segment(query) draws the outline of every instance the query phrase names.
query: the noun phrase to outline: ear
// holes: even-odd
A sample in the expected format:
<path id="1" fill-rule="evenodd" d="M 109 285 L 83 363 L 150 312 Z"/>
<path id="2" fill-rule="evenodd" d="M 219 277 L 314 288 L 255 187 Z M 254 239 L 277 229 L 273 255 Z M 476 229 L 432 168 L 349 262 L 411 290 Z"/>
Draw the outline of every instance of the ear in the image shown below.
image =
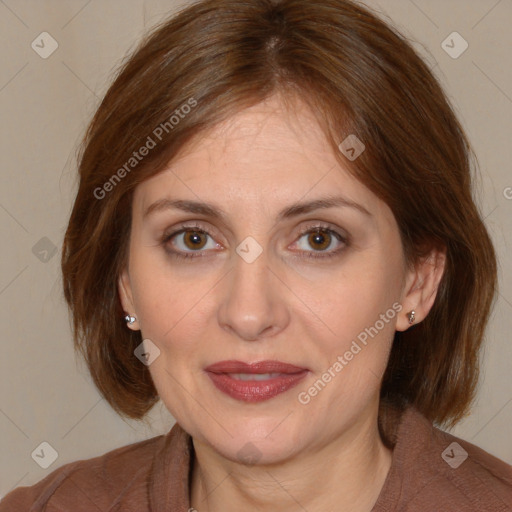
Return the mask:
<path id="1" fill-rule="evenodd" d="M 121 273 L 118 280 L 118 290 L 122 306 L 126 314 L 135 317 L 135 321 L 131 324 L 127 323 L 127 327 L 135 331 L 140 329 L 139 323 L 137 317 L 133 301 L 132 289 L 129 276 L 128 270 L 125 268 Z"/>
<path id="2" fill-rule="evenodd" d="M 423 321 L 428 314 L 434 303 L 437 293 L 439 284 L 444 273 L 446 261 L 446 248 L 441 249 L 432 249 L 428 255 L 419 260 L 413 269 L 409 270 L 407 276 L 401 303 L 403 308 L 396 324 L 396 331 L 406 331 L 410 326 L 408 315 L 411 311 L 415 311 L 415 324 Z"/>

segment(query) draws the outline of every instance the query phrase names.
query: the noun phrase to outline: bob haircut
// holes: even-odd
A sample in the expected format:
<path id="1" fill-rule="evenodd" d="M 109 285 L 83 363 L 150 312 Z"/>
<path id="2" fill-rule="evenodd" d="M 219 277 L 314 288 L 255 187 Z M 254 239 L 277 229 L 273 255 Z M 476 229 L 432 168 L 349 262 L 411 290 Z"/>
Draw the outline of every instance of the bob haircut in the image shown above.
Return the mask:
<path id="1" fill-rule="evenodd" d="M 474 152 L 437 79 L 403 35 L 388 26 L 374 14 L 350 0 L 200 0 L 153 28 L 119 67 L 118 73 L 91 121 L 78 150 L 79 187 L 63 243 L 62 264 L 64 294 L 72 314 L 75 349 L 83 354 L 96 386 L 115 411 L 127 417 L 141 419 L 159 399 L 148 369 L 133 354 L 142 339 L 140 331 L 127 330 L 117 287 L 120 274 L 127 263 L 133 192 L 138 184 L 162 171 L 187 143 L 237 113 L 278 93 L 290 105 L 294 97 L 310 106 L 342 166 L 389 206 L 398 224 L 405 258 L 409 266 L 423 259 L 431 248 L 446 249 L 446 266 L 433 307 L 424 321 L 405 332 L 396 332 L 381 389 L 379 425 L 385 420 L 384 404 L 398 411 L 410 404 L 436 424 L 452 426 L 467 415 L 475 393 L 479 369 L 479 352 L 495 296 L 497 273 L 495 251 L 472 194 Z M 350 134 L 357 135 L 367 149 L 352 162 L 337 147 Z"/>

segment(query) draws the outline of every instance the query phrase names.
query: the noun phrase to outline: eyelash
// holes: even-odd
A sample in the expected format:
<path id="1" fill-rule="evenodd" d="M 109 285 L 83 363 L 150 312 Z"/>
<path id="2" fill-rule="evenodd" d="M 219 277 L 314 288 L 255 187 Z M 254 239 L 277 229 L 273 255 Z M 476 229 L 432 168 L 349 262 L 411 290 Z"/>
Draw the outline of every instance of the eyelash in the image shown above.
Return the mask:
<path id="1" fill-rule="evenodd" d="M 344 237 L 339 233 L 328 226 L 323 224 L 315 224 L 305 227 L 299 234 L 298 239 L 302 238 L 305 234 L 313 233 L 317 231 L 324 233 L 328 233 L 332 235 L 346 246 L 348 245 L 348 237 Z M 210 236 L 206 228 L 197 223 L 193 225 L 181 225 L 178 230 L 168 234 L 164 233 L 161 241 L 161 245 L 166 246 L 170 240 L 176 236 L 188 231 L 193 231 Z M 330 258 L 338 255 L 346 248 L 344 247 L 336 250 L 327 252 L 319 251 L 306 251 L 307 255 L 301 257 L 321 259 Z M 192 251 L 191 253 L 172 250 L 165 248 L 166 252 L 170 254 L 172 257 L 185 260 L 188 259 L 202 257 L 200 254 L 206 251 L 198 251 L 196 256 Z"/>

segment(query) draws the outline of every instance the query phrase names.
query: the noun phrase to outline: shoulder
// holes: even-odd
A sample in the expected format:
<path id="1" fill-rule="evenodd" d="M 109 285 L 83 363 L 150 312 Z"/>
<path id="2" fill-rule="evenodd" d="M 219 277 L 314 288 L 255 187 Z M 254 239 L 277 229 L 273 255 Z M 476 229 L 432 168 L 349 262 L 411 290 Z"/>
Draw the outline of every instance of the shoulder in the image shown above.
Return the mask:
<path id="1" fill-rule="evenodd" d="M 172 431 L 167 434 L 118 448 L 98 457 L 66 464 L 56 469 L 39 482 L 29 487 L 18 487 L 5 496 L 0 503 L 0 512 L 45 511 L 49 512 L 65 510 L 83 511 L 88 510 L 119 510 L 111 507 L 123 494 L 130 493 L 137 496 L 138 501 L 143 500 L 147 494 L 147 485 L 150 478 L 154 457 L 163 449 Z"/>
<path id="2" fill-rule="evenodd" d="M 440 459 L 438 472 L 446 484 L 445 486 L 454 496 L 459 495 L 464 498 L 472 510 L 487 511 L 512 511 L 512 466 L 471 443 L 441 430 L 433 426 L 432 433 L 433 441 L 431 455 L 432 461 Z"/>
<path id="3" fill-rule="evenodd" d="M 467 512 L 477 510 L 481 512 L 512 511 L 512 466 L 475 445 L 455 436 L 436 427 L 415 409 L 409 409 L 405 414 L 398 431 L 396 450 L 398 471 L 395 467 L 401 483 L 395 486 L 395 492 L 401 496 L 402 511 L 441 509 L 445 511 Z"/>

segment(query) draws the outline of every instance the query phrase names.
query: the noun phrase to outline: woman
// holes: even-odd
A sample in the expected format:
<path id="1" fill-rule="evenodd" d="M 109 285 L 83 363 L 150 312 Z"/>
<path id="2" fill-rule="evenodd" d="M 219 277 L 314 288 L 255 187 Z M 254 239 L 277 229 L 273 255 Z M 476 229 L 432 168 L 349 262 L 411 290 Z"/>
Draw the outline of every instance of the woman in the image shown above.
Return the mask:
<path id="1" fill-rule="evenodd" d="M 0 510 L 209 511 L 228 510 L 489 511 L 512 510 L 512 467 L 480 449 L 437 428 L 452 426 L 469 411 L 476 387 L 478 354 L 495 295 L 496 261 L 493 246 L 472 197 L 471 147 L 436 79 L 404 38 L 365 9 L 347 0 L 203 0 L 184 10 L 148 35 L 115 79 L 90 125 L 79 161 L 80 183 L 64 242 L 62 262 L 65 296 L 73 315 L 76 346 L 83 353 L 97 387 L 117 412 L 131 418 L 142 418 L 160 398 L 177 421 L 168 434 L 124 447 L 99 457 L 62 466 L 34 486 L 15 489 L 0 503 Z"/>

